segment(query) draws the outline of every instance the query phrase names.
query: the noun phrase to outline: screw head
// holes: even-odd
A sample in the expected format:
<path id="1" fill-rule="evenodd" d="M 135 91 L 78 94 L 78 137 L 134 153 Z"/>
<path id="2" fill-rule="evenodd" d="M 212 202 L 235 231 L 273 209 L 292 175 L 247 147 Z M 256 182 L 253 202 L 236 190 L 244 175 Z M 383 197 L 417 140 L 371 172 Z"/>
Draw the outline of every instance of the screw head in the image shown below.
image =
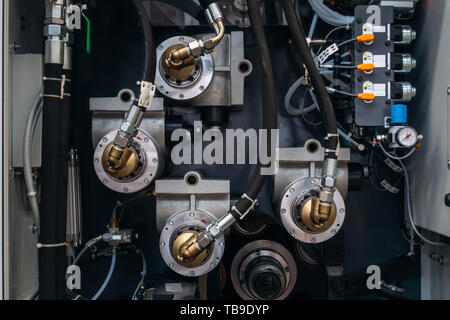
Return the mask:
<path id="1" fill-rule="evenodd" d="M 105 136 L 103 139 L 104 142 L 107 142 L 108 140 L 107 136 L 106 138 Z"/>
<path id="2" fill-rule="evenodd" d="M 315 243 L 316 241 L 317 240 L 313 237 L 312 239 L 311 237 L 311 243 Z"/>
<path id="3" fill-rule="evenodd" d="M 174 267 L 174 263 L 169 263 L 169 267 L 172 267 L 170 268 Z"/>
<path id="4" fill-rule="evenodd" d="M 340 213 L 344 213 L 345 211 L 344 207 L 343 209 L 342 207 L 339 211 Z"/>
<path id="5" fill-rule="evenodd" d="M 158 49 L 159 47 L 159 50 L 163 50 L 164 49 L 164 45 L 160 44 L 162 45 L 159 45 Z"/>
<path id="6" fill-rule="evenodd" d="M 295 190 L 294 188 L 290 188 L 289 190 L 292 194 Z"/>
<path id="7" fill-rule="evenodd" d="M 164 243 L 163 241 L 160 245 L 163 247 L 166 245 L 165 241 Z"/>
<path id="8" fill-rule="evenodd" d="M 144 141 L 148 143 L 149 142 L 149 138 L 147 137 L 143 139 L 145 140 Z"/>
<path id="9" fill-rule="evenodd" d="M 123 190 L 124 192 L 128 192 L 129 189 L 126 187 L 124 187 Z"/>
<path id="10" fill-rule="evenodd" d="M 157 163 L 158 161 L 158 159 L 154 158 L 152 160 L 153 163 Z"/>
<path id="11" fill-rule="evenodd" d="M 108 179 L 104 178 L 106 179 L 103 179 L 103 183 L 106 184 L 108 183 Z"/>
<path id="12" fill-rule="evenodd" d="M 95 160 L 96 165 L 97 164 L 99 163 L 99 159 L 97 157 Z"/>
<path id="13" fill-rule="evenodd" d="M 281 209 L 281 213 L 283 214 L 286 213 L 286 209 Z"/>
<path id="14" fill-rule="evenodd" d="M 144 181 L 145 184 L 148 184 L 149 183 L 149 179 L 145 178 Z"/>
<path id="15" fill-rule="evenodd" d="M 194 276 L 195 274 L 195 272 L 194 271 L 190 271 L 189 274 L 190 276 Z"/>
<path id="16" fill-rule="evenodd" d="M 184 94 L 180 94 L 179 97 L 180 99 L 184 99 Z"/>

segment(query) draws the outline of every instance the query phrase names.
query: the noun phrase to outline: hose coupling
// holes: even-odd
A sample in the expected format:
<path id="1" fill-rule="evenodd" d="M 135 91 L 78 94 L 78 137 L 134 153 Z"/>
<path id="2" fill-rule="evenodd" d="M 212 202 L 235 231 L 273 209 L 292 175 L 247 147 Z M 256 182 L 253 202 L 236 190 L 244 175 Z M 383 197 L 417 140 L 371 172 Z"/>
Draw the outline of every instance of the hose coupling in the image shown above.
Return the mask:
<path id="1" fill-rule="evenodd" d="M 169 53 L 167 60 L 165 62 L 168 67 L 176 67 L 184 63 L 183 61 L 192 57 L 196 58 L 203 55 L 207 53 L 211 53 L 216 46 L 220 43 L 225 34 L 225 26 L 223 21 L 223 17 L 219 5 L 216 3 L 211 3 L 205 11 L 205 14 L 209 23 L 215 32 L 215 36 L 211 38 L 204 41 L 200 40 L 195 40 L 180 48 L 174 49 Z"/>
<path id="2" fill-rule="evenodd" d="M 319 205 L 316 217 L 315 218 L 316 222 L 321 223 L 326 222 L 329 218 L 334 206 L 334 193 L 336 189 L 337 179 L 336 180 L 337 165 L 338 161 L 335 159 L 329 158 L 325 160 L 323 168 L 323 176 L 321 182 L 321 186 L 319 194 Z"/>
<path id="3" fill-rule="evenodd" d="M 236 221 L 233 215 L 229 212 L 228 212 L 220 218 L 215 222 L 209 224 L 198 236 L 195 242 L 185 247 L 184 251 L 182 254 L 183 259 L 188 259 L 193 260 L 203 252 L 208 249 L 213 242 L 218 238 L 222 236 Z"/>

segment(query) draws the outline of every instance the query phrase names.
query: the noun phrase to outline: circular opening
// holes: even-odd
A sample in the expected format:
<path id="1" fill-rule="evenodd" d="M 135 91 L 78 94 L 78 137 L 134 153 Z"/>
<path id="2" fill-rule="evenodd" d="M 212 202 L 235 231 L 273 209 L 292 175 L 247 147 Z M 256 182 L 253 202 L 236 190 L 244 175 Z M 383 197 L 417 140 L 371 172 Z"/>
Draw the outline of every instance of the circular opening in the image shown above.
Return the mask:
<path id="1" fill-rule="evenodd" d="M 132 96 L 130 92 L 129 91 L 125 91 L 121 93 L 120 96 L 121 101 L 125 103 L 130 102 L 130 101 L 132 98 Z"/>
<path id="2" fill-rule="evenodd" d="M 317 143 L 315 142 L 309 142 L 306 147 L 307 151 L 310 153 L 316 153 L 318 151 L 319 147 Z"/>
<path id="3" fill-rule="evenodd" d="M 238 68 L 241 73 L 245 74 L 249 72 L 251 68 L 249 63 L 247 61 L 243 61 L 239 63 Z"/>
<path id="4" fill-rule="evenodd" d="M 186 177 L 186 183 L 191 186 L 195 186 L 198 182 L 198 178 L 195 174 L 191 174 Z"/>

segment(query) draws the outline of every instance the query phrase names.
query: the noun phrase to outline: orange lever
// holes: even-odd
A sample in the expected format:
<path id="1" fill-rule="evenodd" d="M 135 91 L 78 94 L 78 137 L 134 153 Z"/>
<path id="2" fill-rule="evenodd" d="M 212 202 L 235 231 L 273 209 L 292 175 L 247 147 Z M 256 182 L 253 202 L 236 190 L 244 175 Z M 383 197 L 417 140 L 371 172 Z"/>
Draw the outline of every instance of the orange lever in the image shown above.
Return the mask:
<path id="1" fill-rule="evenodd" d="M 375 94 L 371 93 L 359 93 L 357 97 L 362 100 L 369 101 L 371 101 L 375 99 Z"/>
<path id="2" fill-rule="evenodd" d="M 359 36 L 358 35 L 357 40 L 359 42 L 368 42 L 373 41 L 375 37 L 374 34 L 363 34 Z"/>
<path id="3" fill-rule="evenodd" d="M 373 63 L 364 63 L 366 64 L 361 64 L 357 65 L 357 70 L 364 71 L 370 71 L 374 70 L 375 67 Z"/>

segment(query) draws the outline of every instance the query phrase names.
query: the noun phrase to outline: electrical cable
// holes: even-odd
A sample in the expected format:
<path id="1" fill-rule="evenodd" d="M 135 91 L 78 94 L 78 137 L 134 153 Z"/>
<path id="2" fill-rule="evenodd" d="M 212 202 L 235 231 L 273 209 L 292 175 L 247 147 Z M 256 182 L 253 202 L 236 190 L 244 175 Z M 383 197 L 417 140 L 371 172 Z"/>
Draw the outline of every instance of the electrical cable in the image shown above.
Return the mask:
<path id="1" fill-rule="evenodd" d="M 95 295 L 93 297 L 91 300 L 97 300 L 103 292 L 109 283 L 111 279 L 115 267 L 116 261 L 116 253 L 114 252 L 113 251 L 111 263 L 107 276 L 102 285 Z"/>
<path id="2" fill-rule="evenodd" d="M 320 0 L 307 0 L 312 8 L 319 16 L 322 20 L 329 24 L 336 26 L 344 25 L 348 25 L 352 24 L 354 20 L 354 16 L 346 16 L 339 13 L 329 8 Z"/>
<path id="3" fill-rule="evenodd" d="M 137 293 L 138 293 L 140 288 L 144 283 L 145 277 L 147 273 L 147 263 L 144 255 L 142 251 L 143 250 L 139 250 L 140 255 L 141 253 L 142 261 L 142 268 L 141 277 L 139 282 L 133 294 L 132 299 L 132 300 L 136 300 Z"/>
<path id="4" fill-rule="evenodd" d="M 409 220 L 410 220 L 411 227 L 412 227 L 416 235 L 426 243 L 430 245 L 437 246 L 448 246 L 448 244 L 441 242 L 436 242 L 428 239 L 421 234 L 418 230 L 416 226 L 413 218 L 411 202 L 410 191 L 410 184 L 409 175 L 405 165 L 404 164 L 402 160 L 398 160 L 404 172 L 405 180 L 405 192 L 406 202 Z"/>
<path id="5" fill-rule="evenodd" d="M 398 161 L 406 159 L 414 153 L 417 149 L 414 147 L 405 155 L 400 157 L 393 155 L 386 150 L 381 141 L 379 144 L 379 145 L 384 154 L 388 157 L 395 160 L 399 160 Z"/>
<path id="6" fill-rule="evenodd" d="M 102 239 L 102 235 L 100 235 L 90 240 L 86 243 L 84 247 L 77 255 L 72 264 L 75 265 L 87 250 Z"/>

